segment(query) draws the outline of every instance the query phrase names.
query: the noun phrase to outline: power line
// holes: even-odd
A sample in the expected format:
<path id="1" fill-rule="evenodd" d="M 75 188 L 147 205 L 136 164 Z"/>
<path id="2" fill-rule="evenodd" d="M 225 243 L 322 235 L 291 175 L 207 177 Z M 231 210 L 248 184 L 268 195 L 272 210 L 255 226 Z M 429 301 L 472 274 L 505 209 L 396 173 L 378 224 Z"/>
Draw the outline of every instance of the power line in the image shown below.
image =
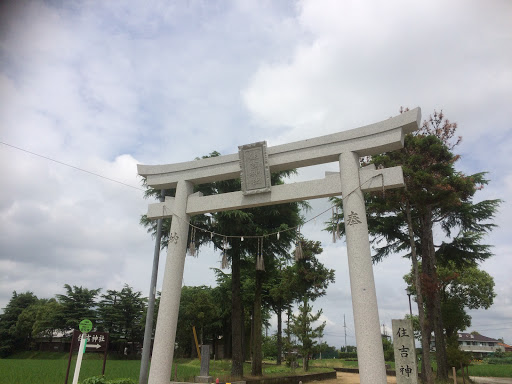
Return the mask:
<path id="1" fill-rule="evenodd" d="M 86 170 L 54 159 L 22 148 L 0 141 L 0 144 L 2 144 L 10 147 L 30 154 L 36 156 L 40 157 L 45 159 L 74 169 L 108 180 L 128 187 L 142 191 L 146 191 L 144 189 L 130 185 L 114 179 Z"/>
<path id="2" fill-rule="evenodd" d="M 512 329 L 512 327 L 505 327 L 501 328 L 480 328 L 478 329 L 484 331 L 493 330 L 497 330 Z M 473 325 L 471 328 L 475 328 Z"/>

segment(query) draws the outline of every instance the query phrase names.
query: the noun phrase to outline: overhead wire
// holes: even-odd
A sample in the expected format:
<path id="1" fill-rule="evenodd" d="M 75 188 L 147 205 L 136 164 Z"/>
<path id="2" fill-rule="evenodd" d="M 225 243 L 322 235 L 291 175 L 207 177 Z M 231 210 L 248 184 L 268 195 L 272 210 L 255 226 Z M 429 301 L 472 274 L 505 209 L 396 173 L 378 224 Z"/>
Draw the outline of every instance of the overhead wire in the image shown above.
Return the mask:
<path id="1" fill-rule="evenodd" d="M 30 154 L 65 166 L 102 178 L 122 185 L 135 189 L 142 191 L 146 191 L 143 189 L 105 176 L 100 174 L 89 171 L 82 168 L 78 167 L 72 165 L 52 158 L 33 152 L 7 143 L 0 140 L 0 144 L 25 152 Z"/>

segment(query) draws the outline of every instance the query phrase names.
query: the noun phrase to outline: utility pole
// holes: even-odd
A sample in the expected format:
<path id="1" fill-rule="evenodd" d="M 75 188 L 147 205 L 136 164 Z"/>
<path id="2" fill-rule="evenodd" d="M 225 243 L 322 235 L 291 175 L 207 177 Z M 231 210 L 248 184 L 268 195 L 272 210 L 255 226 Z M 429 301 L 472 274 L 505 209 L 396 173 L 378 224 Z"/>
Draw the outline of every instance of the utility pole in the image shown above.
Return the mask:
<path id="1" fill-rule="evenodd" d="M 347 352 L 347 336 L 346 329 L 345 314 L 344 315 L 344 328 L 345 344 L 345 352 Z"/>
<path id="2" fill-rule="evenodd" d="M 155 241 L 153 264 L 150 286 L 150 291 L 148 301 L 148 306 L 146 318 L 145 330 L 141 362 L 141 366 L 139 380 L 139 384 L 146 384 L 148 381 L 148 376 L 151 347 L 153 324 L 155 302 L 159 260 L 163 220 L 161 217 L 157 223 L 157 233 Z M 165 200 L 165 190 L 161 190 L 160 198 L 159 199 L 161 203 Z"/>

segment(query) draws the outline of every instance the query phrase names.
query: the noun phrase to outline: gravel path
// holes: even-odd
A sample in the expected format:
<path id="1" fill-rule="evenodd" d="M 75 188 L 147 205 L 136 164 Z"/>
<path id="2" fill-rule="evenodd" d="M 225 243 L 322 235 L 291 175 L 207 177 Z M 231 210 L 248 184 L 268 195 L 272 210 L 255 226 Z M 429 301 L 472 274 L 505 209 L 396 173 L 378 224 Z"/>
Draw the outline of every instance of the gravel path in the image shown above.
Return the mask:
<path id="1" fill-rule="evenodd" d="M 359 373 L 353 373 L 337 372 L 337 379 L 326 380 L 318 381 L 317 384 L 360 384 Z M 387 384 L 396 384 L 396 377 L 392 376 L 387 376 Z"/>
<path id="2" fill-rule="evenodd" d="M 476 377 L 470 376 L 470 377 L 475 383 L 484 384 L 512 384 L 512 378 L 498 378 L 480 377 Z"/>

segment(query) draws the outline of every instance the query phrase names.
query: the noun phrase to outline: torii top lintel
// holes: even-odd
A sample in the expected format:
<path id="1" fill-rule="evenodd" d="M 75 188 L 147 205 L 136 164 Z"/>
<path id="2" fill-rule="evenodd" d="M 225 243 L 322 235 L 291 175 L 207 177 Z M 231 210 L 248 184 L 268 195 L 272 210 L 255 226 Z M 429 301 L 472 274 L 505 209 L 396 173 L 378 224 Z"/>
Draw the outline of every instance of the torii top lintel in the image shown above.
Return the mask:
<path id="1" fill-rule="evenodd" d="M 310 139 L 269 147 L 267 151 L 270 171 L 273 172 L 338 161 L 339 155 L 345 152 L 355 152 L 360 156 L 373 155 L 402 148 L 405 134 L 412 132 L 418 128 L 421 116 L 421 111 L 419 107 L 414 109 L 380 122 L 354 129 Z M 240 168 L 239 153 L 217 157 L 172 164 L 160 165 L 137 165 L 139 175 L 146 177 L 147 185 L 156 189 L 164 189 L 175 188 L 179 180 L 186 180 L 196 184 L 232 179 L 240 177 Z"/>

